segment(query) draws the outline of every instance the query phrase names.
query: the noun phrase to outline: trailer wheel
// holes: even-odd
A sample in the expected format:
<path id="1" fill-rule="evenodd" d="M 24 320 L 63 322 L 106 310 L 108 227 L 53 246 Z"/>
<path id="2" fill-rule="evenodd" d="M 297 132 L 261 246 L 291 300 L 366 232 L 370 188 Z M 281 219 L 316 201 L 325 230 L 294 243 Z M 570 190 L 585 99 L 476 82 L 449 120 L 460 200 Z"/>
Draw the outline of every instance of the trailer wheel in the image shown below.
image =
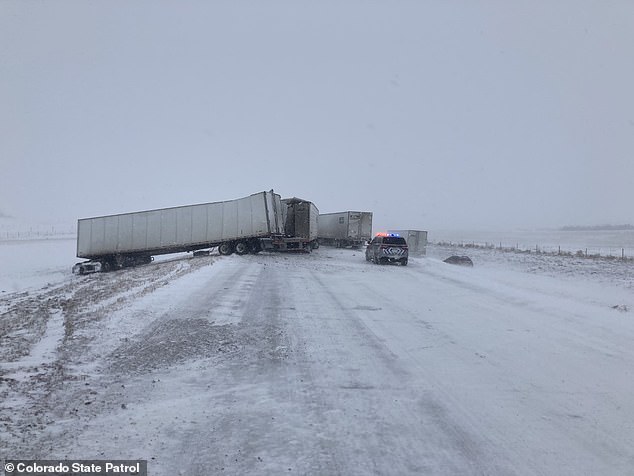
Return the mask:
<path id="1" fill-rule="evenodd" d="M 229 255 L 233 253 L 233 248 L 231 244 L 229 243 L 221 243 L 218 247 L 218 251 L 220 255 Z"/>
<path id="2" fill-rule="evenodd" d="M 239 255 L 243 255 L 248 253 L 249 251 L 249 247 L 246 242 L 242 241 L 240 241 L 235 244 L 235 252 Z"/>

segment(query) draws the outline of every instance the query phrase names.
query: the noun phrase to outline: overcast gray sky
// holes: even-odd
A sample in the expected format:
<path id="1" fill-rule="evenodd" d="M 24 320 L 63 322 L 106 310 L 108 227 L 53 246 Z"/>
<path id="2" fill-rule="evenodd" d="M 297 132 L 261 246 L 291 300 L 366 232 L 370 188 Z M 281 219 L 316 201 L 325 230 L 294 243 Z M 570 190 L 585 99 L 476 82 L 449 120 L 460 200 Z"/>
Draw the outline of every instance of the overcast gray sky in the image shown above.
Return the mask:
<path id="1" fill-rule="evenodd" d="M 283 196 L 299 196 L 314 201 L 321 211 L 368 210 L 375 212 L 375 229 L 392 227 L 429 229 L 505 228 L 634 222 L 634 2 L 630 0 L 483 1 L 300 1 L 2 1 L 0 7 L 0 212 L 31 220 L 59 220 L 236 198 L 273 188 Z"/>

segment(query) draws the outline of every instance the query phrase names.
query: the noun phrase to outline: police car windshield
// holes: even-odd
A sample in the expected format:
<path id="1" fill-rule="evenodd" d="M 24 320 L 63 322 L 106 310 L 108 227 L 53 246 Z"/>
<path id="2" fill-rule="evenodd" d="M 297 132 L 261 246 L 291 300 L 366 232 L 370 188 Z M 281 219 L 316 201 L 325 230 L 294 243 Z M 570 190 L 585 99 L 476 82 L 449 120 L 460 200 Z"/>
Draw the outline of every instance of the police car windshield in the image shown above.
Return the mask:
<path id="1" fill-rule="evenodd" d="M 388 236 L 383 238 L 383 242 L 384 244 L 395 245 L 405 245 L 406 243 L 405 239 L 401 237 L 394 237 Z"/>

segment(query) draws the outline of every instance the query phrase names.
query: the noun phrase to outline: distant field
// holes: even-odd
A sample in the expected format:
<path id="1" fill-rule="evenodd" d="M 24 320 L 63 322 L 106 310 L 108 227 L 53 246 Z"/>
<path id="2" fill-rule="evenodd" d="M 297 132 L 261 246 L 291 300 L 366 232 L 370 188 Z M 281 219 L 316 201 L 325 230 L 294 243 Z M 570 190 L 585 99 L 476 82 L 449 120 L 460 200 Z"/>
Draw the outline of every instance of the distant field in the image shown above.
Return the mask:
<path id="1" fill-rule="evenodd" d="M 15 292 L 30 288 L 43 286 L 49 283 L 55 283 L 67 279 L 71 272 L 72 265 L 78 261 L 76 257 L 76 241 L 74 237 L 63 239 L 44 239 L 30 240 L 0 241 L 0 293 Z"/>
<path id="2" fill-rule="evenodd" d="M 557 250 L 575 252 L 579 250 L 593 254 L 620 256 L 622 251 L 627 257 L 634 257 L 634 230 L 576 230 L 572 231 L 552 230 L 500 231 L 470 231 L 466 230 L 454 231 L 437 231 L 429 230 L 429 238 L 430 242 L 441 242 L 487 244 L 491 244 L 497 247 L 514 247 L 525 250 L 529 250 L 537 248 L 542 251 L 552 252 Z"/>

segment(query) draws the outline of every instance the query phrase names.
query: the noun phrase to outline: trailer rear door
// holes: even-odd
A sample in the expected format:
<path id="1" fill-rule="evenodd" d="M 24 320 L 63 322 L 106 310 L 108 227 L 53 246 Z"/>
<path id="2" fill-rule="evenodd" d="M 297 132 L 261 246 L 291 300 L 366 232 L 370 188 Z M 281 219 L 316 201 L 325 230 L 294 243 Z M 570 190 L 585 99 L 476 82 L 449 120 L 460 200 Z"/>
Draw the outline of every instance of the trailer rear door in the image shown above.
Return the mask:
<path id="1" fill-rule="evenodd" d="M 349 212 L 348 231 L 348 237 L 353 239 L 357 239 L 361 233 L 361 213 L 357 212 Z"/>

